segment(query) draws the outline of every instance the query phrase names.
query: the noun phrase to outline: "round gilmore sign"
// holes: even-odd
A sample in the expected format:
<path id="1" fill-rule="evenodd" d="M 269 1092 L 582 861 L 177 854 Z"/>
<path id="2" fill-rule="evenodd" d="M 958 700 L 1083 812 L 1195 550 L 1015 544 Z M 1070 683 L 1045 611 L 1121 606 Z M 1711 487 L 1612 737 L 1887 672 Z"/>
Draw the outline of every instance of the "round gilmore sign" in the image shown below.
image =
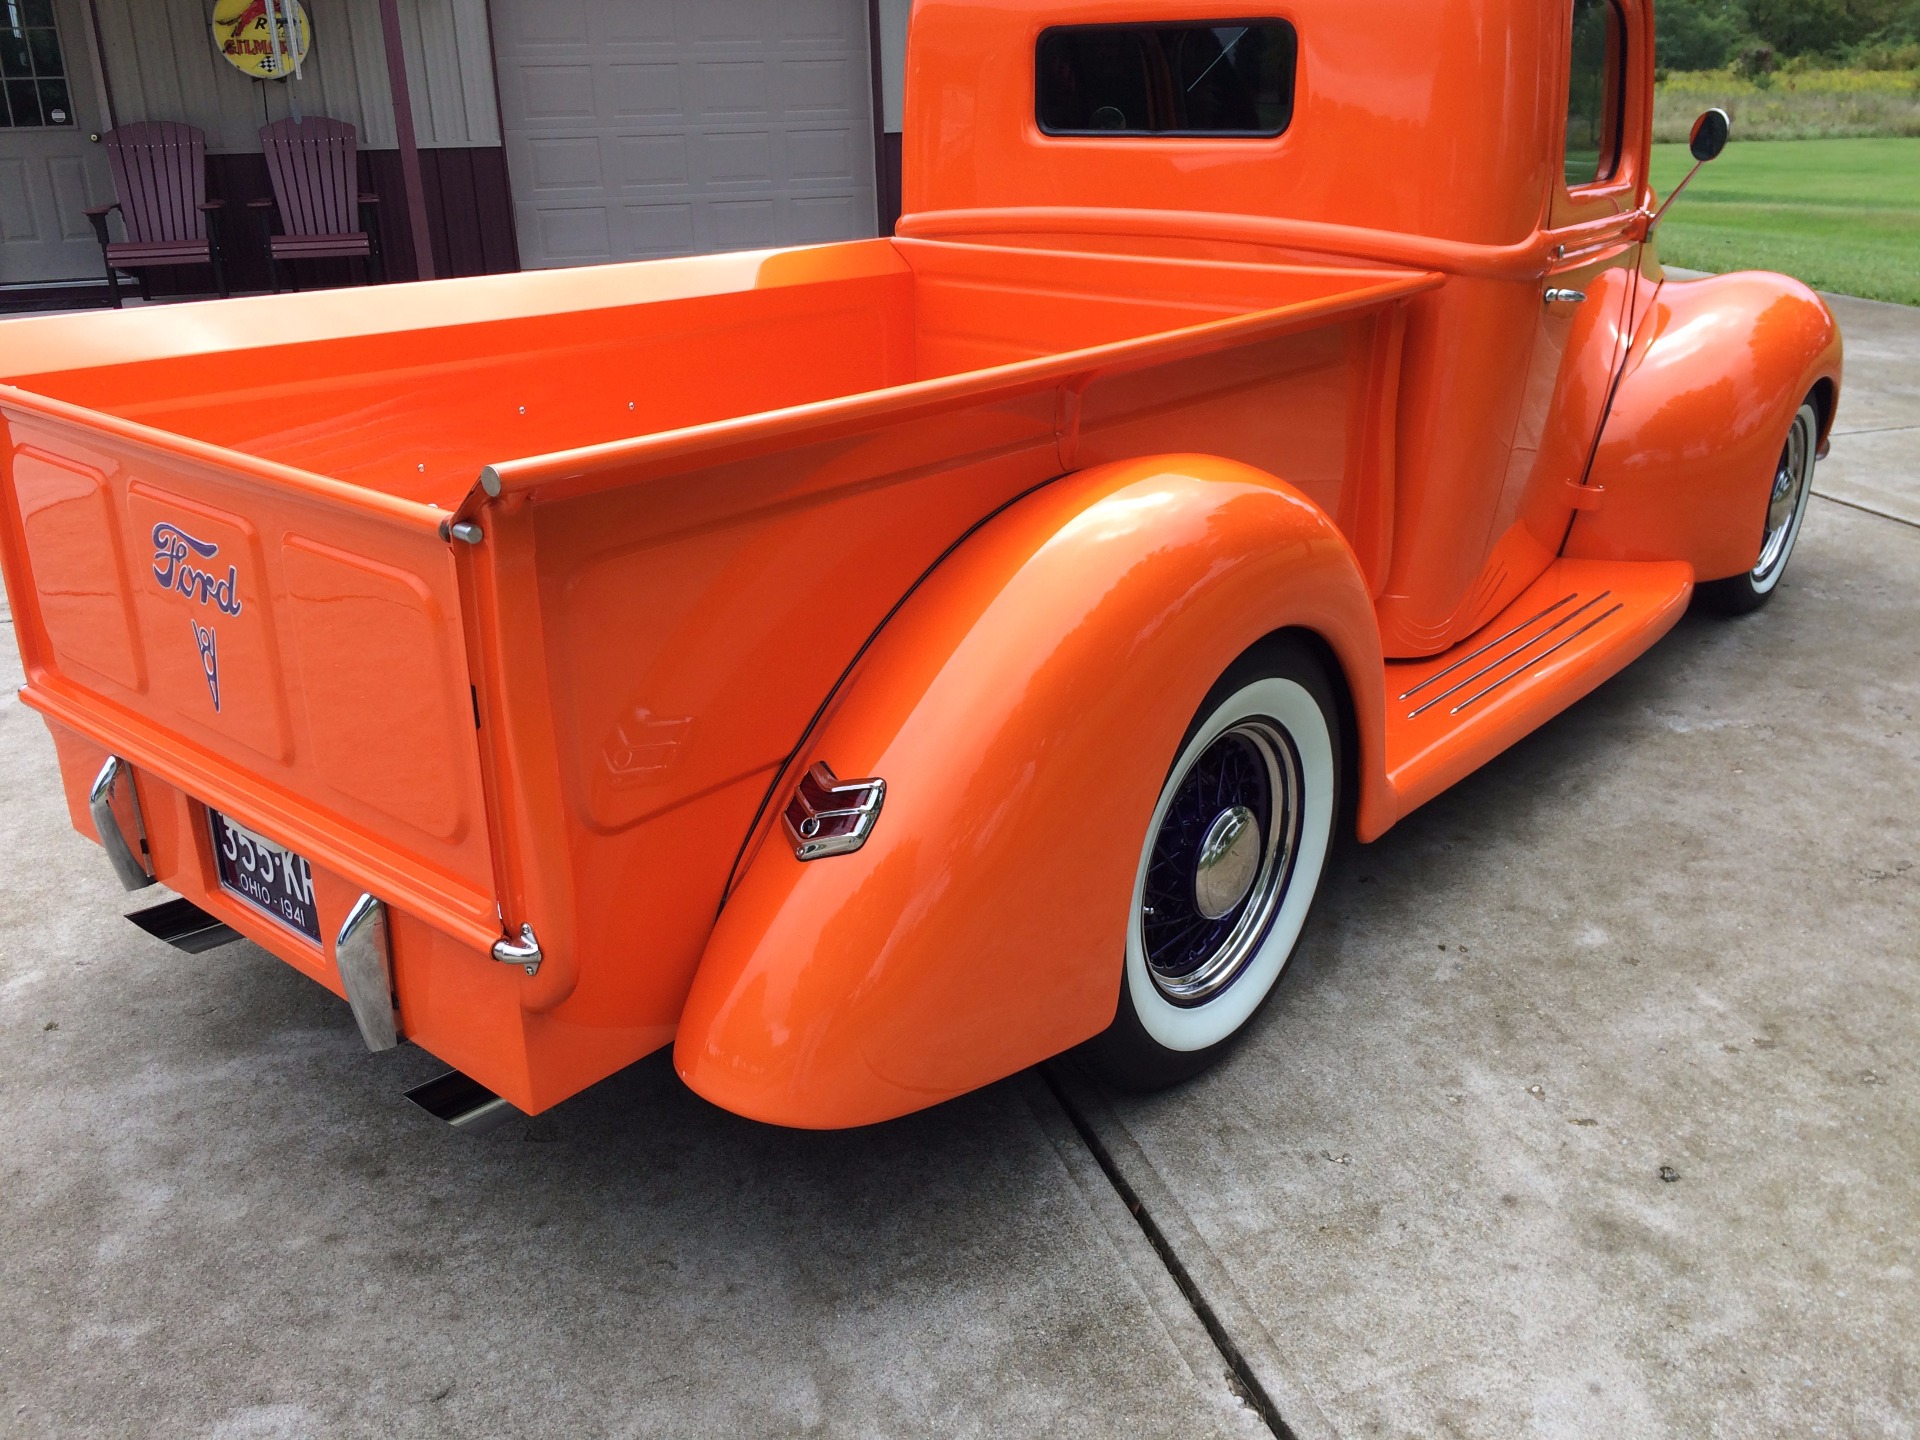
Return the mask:
<path id="1" fill-rule="evenodd" d="M 212 30 L 215 46 L 232 65 L 251 77 L 272 79 L 290 76 L 307 55 L 311 39 L 310 23 L 300 0 L 215 0 L 212 13 Z"/>

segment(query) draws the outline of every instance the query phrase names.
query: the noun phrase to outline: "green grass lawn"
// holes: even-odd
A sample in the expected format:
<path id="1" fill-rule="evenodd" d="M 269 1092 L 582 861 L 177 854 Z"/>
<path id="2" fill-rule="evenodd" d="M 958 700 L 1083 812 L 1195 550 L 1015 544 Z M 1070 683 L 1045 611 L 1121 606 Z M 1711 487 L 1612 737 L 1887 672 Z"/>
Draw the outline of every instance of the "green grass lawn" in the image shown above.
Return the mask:
<path id="1" fill-rule="evenodd" d="M 1768 269 L 1793 275 L 1820 289 L 1920 306 L 1920 138 L 1851 138 L 1740 143 L 1738 130 L 1722 157 L 1706 166 L 1661 225 L 1657 246 L 1665 263 L 1704 270 Z M 1683 145 L 1654 146 L 1652 181 L 1663 197 L 1692 163 Z"/>

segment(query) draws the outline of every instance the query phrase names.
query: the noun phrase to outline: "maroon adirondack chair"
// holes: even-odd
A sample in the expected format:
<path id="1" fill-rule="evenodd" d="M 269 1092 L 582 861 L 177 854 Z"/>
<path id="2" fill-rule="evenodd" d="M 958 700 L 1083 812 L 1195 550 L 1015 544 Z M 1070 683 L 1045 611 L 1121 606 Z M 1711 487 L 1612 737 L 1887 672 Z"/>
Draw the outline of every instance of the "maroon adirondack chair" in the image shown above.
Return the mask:
<path id="1" fill-rule="evenodd" d="M 116 203 L 86 210 L 101 247 L 113 306 L 122 304 L 116 272 L 124 271 L 138 277 L 143 298 L 149 295 L 148 269 L 189 264 L 210 264 L 219 294 L 228 295 L 219 241 L 218 218 L 224 202 L 206 199 L 205 136 L 199 129 L 178 122 L 148 121 L 127 124 L 102 134 L 117 195 Z M 121 213 L 128 239 L 116 243 L 110 238 L 106 216 L 117 208 Z"/>
<path id="2" fill-rule="evenodd" d="M 379 198 L 358 188 L 357 133 L 353 124 L 321 115 L 270 123 L 259 132 L 275 198 L 248 202 L 265 226 L 269 209 L 278 209 L 280 231 L 264 235 L 275 291 L 280 289 L 280 262 L 360 256 L 367 271 L 386 279 L 373 210 Z M 292 271 L 294 289 L 300 288 Z"/>

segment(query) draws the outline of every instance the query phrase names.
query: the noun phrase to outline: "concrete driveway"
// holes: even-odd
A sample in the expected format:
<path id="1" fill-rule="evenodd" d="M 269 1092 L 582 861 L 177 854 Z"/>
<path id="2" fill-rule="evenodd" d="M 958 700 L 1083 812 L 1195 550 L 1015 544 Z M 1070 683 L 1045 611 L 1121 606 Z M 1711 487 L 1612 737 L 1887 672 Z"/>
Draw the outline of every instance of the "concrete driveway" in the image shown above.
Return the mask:
<path id="1" fill-rule="evenodd" d="M 1148 1100 L 1107 1096 L 1061 1064 L 899 1123 L 838 1135 L 784 1133 L 734 1119 L 687 1094 L 658 1055 L 546 1114 L 477 1139 L 441 1129 L 399 1098 L 440 1066 L 414 1049 L 367 1057 L 344 1004 L 246 943 L 187 957 L 135 931 L 101 852 L 69 831 L 44 727 L 15 700 L 16 653 L 0 652 L 0 1435 L 1065 1435 L 1880 1436 L 1920 1432 L 1920 310 L 1841 300 L 1849 373 L 1836 441 L 1782 595 L 1744 621 L 1691 615 L 1647 658 L 1337 872 L 1287 982 L 1228 1061 L 1192 1085 Z"/>

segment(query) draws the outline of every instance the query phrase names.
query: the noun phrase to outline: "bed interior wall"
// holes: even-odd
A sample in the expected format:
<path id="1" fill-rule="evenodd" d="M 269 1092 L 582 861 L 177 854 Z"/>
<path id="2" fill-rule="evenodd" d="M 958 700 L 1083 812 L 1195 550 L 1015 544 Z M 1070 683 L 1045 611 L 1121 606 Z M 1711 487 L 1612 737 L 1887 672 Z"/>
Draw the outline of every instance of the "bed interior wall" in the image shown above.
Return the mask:
<path id="1" fill-rule="evenodd" d="M 1163 269 L 1117 258 L 901 245 L 907 268 L 887 273 L 413 332 L 239 348 L 27 379 L 24 386 L 42 394 L 269 460 L 417 500 L 462 493 L 481 465 L 755 413 L 1177 328 L 1350 285 L 1339 273 L 1234 266 L 1184 272 L 1177 286 Z"/>
<path id="2" fill-rule="evenodd" d="M 252 347 L 27 378 L 23 388 L 155 428 L 406 498 L 431 499 L 465 491 L 482 465 L 893 385 L 912 378 L 911 277 L 903 272 L 395 334 Z"/>

